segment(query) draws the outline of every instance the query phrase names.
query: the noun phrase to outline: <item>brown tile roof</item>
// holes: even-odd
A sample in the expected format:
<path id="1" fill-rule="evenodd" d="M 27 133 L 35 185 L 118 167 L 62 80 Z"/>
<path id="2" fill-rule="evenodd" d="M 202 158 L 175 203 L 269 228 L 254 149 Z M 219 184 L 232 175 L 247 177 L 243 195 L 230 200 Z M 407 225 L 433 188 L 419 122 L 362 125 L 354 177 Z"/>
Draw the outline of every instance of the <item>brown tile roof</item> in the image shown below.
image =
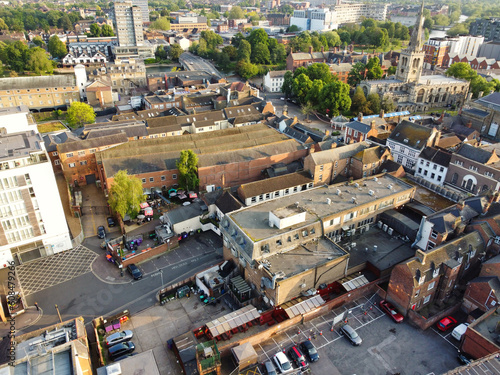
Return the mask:
<path id="1" fill-rule="evenodd" d="M 292 187 L 311 183 L 313 181 L 307 172 L 297 172 L 267 179 L 246 184 L 241 185 L 237 192 L 242 200 L 252 197 Z"/>
<path id="2" fill-rule="evenodd" d="M 382 155 L 383 155 L 384 151 L 380 146 L 374 146 L 376 147 L 371 147 L 360 151 L 353 157 L 358 160 L 359 160 L 364 164 L 368 164 L 375 163 L 379 162 Z"/>

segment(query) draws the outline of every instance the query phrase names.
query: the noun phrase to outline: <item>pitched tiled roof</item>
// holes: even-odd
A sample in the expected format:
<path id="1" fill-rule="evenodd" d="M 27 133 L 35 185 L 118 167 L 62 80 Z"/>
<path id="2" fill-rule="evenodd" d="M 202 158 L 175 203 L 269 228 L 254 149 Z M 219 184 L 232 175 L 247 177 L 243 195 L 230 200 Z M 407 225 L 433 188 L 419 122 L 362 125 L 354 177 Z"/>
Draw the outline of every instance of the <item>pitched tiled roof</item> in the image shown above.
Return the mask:
<path id="1" fill-rule="evenodd" d="M 379 162 L 381 156 L 384 152 L 383 148 L 379 146 L 375 146 L 362 150 L 355 155 L 354 158 L 361 161 L 364 164 L 369 164 Z"/>
<path id="2" fill-rule="evenodd" d="M 128 143 L 128 136 L 123 132 L 117 134 L 104 136 L 99 138 L 95 138 L 88 140 L 84 140 L 72 142 L 61 144 L 57 146 L 59 153 L 65 153 L 83 150 L 96 148 L 124 143 Z"/>
<path id="3" fill-rule="evenodd" d="M 463 109 L 462 112 L 470 113 L 472 115 L 480 117 L 486 117 L 490 114 L 486 111 L 475 108 L 471 108 L 469 109 Z"/>
<path id="4" fill-rule="evenodd" d="M 427 147 L 420 153 L 419 157 L 445 167 L 448 167 L 451 157 L 451 153 L 431 147 Z"/>
<path id="5" fill-rule="evenodd" d="M 344 125 L 348 128 L 354 129 L 355 130 L 364 134 L 366 134 L 371 130 L 371 126 L 358 121 L 353 121 L 346 124 Z"/>
<path id="6" fill-rule="evenodd" d="M 229 213 L 239 209 L 243 207 L 244 205 L 235 198 L 230 192 L 226 191 L 216 201 L 215 204 L 223 214 Z"/>
<path id="7" fill-rule="evenodd" d="M 308 184 L 314 181 L 312 180 L 307 172 L 299 172 L 266 179 L 241 185 L 237 192 L 242 200 L 256 196 L 296 186 Z"/>
<path id="8" fill-rule="evenodd" d="M 312 158 L 316 165 L 324 164 L 332 162 L 336 160 L 340 160 L 345 159 L 351 157 L 355 155 L 360 151 L 371 146 L 366 142 L 360 142 L 327 150 L 316 152 L 309 155 Z"/>
<path id="9" fill-rule="evenodd" d="M 432 129 L 406 120 L 404 120 L 398 124 L 389 137 L 389 141 L 390 140 L 397 142 L 416 149 L 421 149 L 425 147 L 428 140 L 432 133 Z"/>
<path id="10" fill-rule="evenodd" d="M 287 126 L 283 131 L 283 133 L 301 143 L 303 143 L 312 142 L 311 138 L 306 134 L 294 129 L 293 127 Z"/>
<path id="11" fill-rule="evenodd" d="M 478 147 L 475 147 L 468 144 L 463 144 L 456 153 L 459 155 L 482 164 L 486 164 L 490 160 L 491 156 L 491 152 L 489 152 Z"/>
<path id="12" fill-rule="evenodd" d="M 271 78 L 280 78 L 284 77 L 284 76 L 287 71 L 288 70 L 282 70 L 280 71 L 269 71 L 269 74 Z"/>

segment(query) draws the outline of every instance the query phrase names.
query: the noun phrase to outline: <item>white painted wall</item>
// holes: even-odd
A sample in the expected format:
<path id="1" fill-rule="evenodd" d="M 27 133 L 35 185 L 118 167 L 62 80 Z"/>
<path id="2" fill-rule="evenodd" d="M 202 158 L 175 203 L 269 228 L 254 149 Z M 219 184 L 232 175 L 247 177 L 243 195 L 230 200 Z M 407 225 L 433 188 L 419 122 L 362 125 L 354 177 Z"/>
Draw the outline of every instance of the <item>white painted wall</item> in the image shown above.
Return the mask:
<path id="1" fill-rule="evenodd" d="M 422 227 L 420 235 L 422 235 L 420 239 L 416 244 L 417 247 L 425 251 L 427 248 L 428 241 L 433 227 L 432 223 L 426 220 L 425 220 Z"/>

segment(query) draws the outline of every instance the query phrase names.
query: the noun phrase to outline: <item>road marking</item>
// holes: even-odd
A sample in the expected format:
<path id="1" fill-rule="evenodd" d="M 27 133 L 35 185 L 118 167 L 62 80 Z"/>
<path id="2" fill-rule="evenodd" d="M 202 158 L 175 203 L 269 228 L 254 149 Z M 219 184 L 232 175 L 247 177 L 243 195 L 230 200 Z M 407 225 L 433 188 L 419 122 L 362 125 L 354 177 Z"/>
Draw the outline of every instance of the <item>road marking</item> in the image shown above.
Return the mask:
<path id="1" fill-rule="evenodd" d="M 438 334 L 438 336 L 442 338 L 442 339 L 446 341 L 456 349 L 458 350 L 458 347 L 451 342 L 451 341 L 446 338 L 447 334 L 446 336 L 441 335 L 438 331 L 433 328 L 432 329 L 433 331 Z"/>
<path id="2" fill-rule="evenodd" d="M 379 352 L 383 351 L 383 347 L 384 347 L 391 343 L 396 339 L 396 335 L 391 335 L 385 339 L 379 344 L 368 349 L 368 352 L 380 361 L 386 370 L 390 373 L 394 372 L 394 370 L 391 366 L 379 353 Z"/>

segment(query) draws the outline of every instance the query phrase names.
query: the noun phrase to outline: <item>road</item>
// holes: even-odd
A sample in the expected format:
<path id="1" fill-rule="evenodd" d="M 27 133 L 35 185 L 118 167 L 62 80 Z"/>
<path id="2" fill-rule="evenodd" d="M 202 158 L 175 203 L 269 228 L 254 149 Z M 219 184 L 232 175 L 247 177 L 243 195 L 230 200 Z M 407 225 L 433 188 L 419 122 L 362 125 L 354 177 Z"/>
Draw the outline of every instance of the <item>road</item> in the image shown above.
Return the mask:
<path id="1" fill-rule="evenodd" d="M 222 257 L 214 248 L 211 251 L 191 257 L 165 267 L 158 271 L 146 273 L 142 280 L 118 284 L 113 284 L 102 281 L 91 272 L 79 276 L 62 283 L 32 294 L 26 297 L 28 303 L 31 307 L 37 301 L 43 311 L 43 316 L 36 324 L 25 329 L 21 333 L 27 333 L 59 322 L 55 307 L 57 303 L 63 321 L 79 316 L 83 316 L 86 323 L 99 316 L 108 316 L 127 309 L 133 314 L 138 312 L 156 303 L 156 293 L 163 285 L 167 285 L 186 278 L 221 261 Z M 86 241 L 87 246 L 97 253 L 102 253 L 100 249 L 95 249 Z M 184 245 L 189 247 L 189 242 Z M 128 278 L 128 274 L 123 277 Z"/>
<path id="2" fill-rule="evenodd" d="M 220 78 L 222 75 L 215 67 L 211 62 L 193 54 L 189 52 L 185 52 L 180 56 L 179 61 L 181 63 L 185 70 L 194 71 L 204 71 L 208 73 L 212 73 L 216 75 Z"/>

